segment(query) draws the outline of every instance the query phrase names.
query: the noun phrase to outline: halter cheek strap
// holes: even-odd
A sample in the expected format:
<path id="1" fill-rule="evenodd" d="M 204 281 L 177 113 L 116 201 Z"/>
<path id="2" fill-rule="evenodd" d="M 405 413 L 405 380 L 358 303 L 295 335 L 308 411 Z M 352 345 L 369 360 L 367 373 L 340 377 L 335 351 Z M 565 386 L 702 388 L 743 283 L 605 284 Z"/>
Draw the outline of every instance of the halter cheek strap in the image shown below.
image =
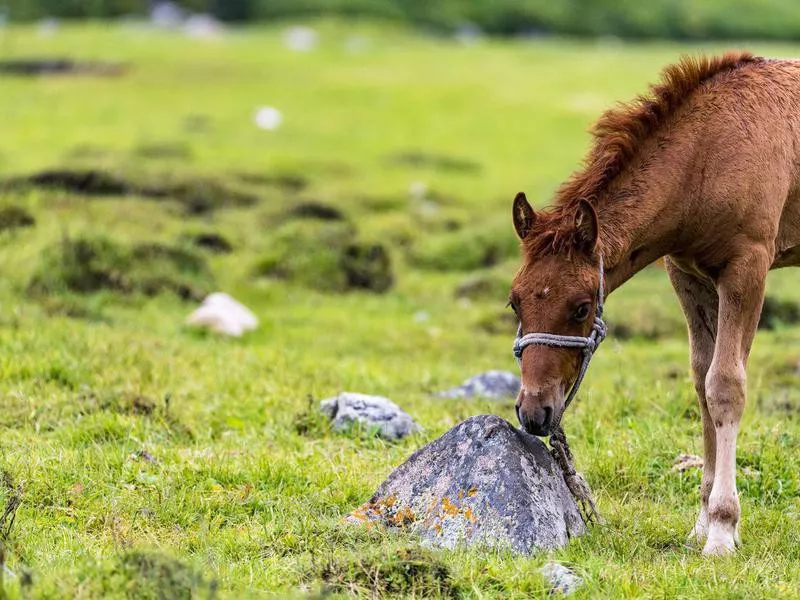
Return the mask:
<path id="1" fill-rule="evenodd" d="M 571 336 L 543 333 L 530 333 L 523 335 L 521 324 L 519 325 L 513 347 L 513 352 L 518 365 L 521 365 L 522 353 L 527 346 L 534 345 L 540 345 L 561 348 L 572 348 L 581 349 L 583 357 L 579 373 L 566 398 L 564 408 L 558 418 L 556 425 L 560 422 L 561 417 L 577 393 L 582 382 L 594 353 L 605 338 L 607 333 L 607 327 L 602 318 L 604 298 L 604 274 L 603 259 L 601 254 L 599 268 L 599 283 L 596 307 L 592 328 L 588 336 Z"/>

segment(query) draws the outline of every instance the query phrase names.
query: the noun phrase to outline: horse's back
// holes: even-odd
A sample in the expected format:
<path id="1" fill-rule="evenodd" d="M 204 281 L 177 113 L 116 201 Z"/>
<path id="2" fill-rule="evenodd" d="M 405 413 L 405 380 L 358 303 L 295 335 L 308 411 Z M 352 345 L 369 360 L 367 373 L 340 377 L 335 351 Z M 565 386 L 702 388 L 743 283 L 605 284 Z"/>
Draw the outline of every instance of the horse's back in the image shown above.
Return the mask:
<path id="1" fill-rule="evenodd" d="M 768 233 L 775 246 L 775 268 L 800 264 L 800 59 L 771 59 L 751 64 L 731 72 L 709 85 L 686 111 L 699 134 L 695 141 L 699 150 L 693 154 L 699 159 L 700 195 L 703 202 L 710 202 L 720 218 L 737 220 L 740 231 L 747 236 L 749 227 L 758 228 L 758 234 Z"/>

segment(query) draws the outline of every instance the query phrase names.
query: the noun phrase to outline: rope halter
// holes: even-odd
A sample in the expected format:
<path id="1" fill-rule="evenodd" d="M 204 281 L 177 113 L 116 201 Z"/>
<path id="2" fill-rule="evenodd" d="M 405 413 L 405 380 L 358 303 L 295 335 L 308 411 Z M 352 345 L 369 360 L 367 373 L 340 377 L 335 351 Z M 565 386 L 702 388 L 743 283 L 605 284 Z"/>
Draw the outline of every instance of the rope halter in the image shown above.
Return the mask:
<path id="1" fill-rule="evenodd" d="M 607 327 L 602 318 L 604 298 L 604 274 L 603 259 L 601 254 L 599 265 L 599 283 L 595 313 L 592 328 L 588 336 L 571 336 L 546 333 L 530 333 L 523 335 L 521 322 L 518 328 L 513 347 L 513 352 L 518 365 L 521 366 L 521 360 L 524 349 L 531 345 L 540 345 L 558 348 L 572 348 L 581 349 L 583 357 L 579 373 L 568 394 L 562 411 L 554 425 L 558 425 L 563 414 L 577 393 L 582 382 L 594 353 L 605 338 L 607 333 Z"/>

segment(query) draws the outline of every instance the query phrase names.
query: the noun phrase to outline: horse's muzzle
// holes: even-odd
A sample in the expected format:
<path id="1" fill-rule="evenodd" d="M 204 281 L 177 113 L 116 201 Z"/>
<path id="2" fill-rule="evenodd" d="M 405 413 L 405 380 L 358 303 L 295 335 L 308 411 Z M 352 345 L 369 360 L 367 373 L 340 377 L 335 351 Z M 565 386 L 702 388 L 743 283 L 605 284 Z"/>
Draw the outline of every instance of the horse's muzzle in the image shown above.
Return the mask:
<path id="1" fill-rule="evenodd" d="M 553 409 L 548 406 L 537 408 L 529 412 L 521 410 L 519 406 L 516 409 L 518 420 L 522 426 L 528 433 L 539 436 L 546 436 L 550 435 L 553 423 Z"/>

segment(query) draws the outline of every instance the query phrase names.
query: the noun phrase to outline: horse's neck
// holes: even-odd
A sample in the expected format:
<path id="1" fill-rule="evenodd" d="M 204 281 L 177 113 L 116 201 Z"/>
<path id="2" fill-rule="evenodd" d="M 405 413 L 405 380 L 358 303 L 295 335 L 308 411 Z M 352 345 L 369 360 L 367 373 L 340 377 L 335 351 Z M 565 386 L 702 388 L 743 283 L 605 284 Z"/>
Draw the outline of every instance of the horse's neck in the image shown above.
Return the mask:
<path id="1" fill-rule="evenodd" d="M 680 180 L 673 171 L 660 177 L 655 172 L 644 181 L 633 182 L 634 172 L 623 173 L 616 184 L 596 206 L 600 224 L 600 237 L 604 253 L 609 293 L 624 283 L 639 271 L 674 250 L 673 245 L 679 234 L 681 208 L 675 203 L 681 199 L 675 183 Z"/>

